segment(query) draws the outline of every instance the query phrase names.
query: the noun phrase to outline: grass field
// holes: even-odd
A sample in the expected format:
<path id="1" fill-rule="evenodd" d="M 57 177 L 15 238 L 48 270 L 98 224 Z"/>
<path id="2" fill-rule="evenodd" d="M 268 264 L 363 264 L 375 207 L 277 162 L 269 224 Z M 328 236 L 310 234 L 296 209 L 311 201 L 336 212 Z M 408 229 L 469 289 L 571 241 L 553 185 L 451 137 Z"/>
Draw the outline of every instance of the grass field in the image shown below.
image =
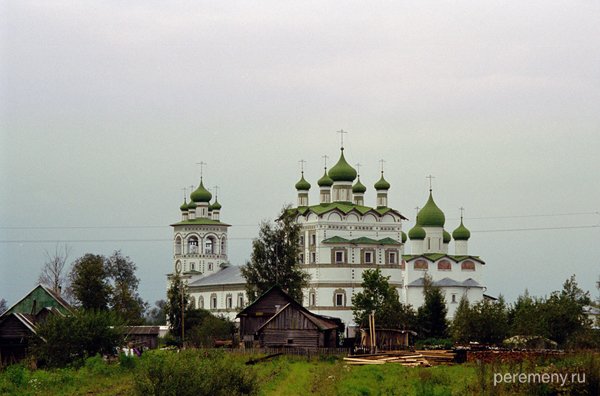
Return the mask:
<path id="1" fill-rule="evenodd" d="M 308 358 L 280 356 L 249 367 L 243 364 L 252 357 L 242 355 L 232 356 L 223 353 L 211 354 L 190 351 L 182 354 L 171 353 L 167 356 L 147 354 L 141 358 L 122 358 L 118 361 L 104 362 L 99 356 L 87 359 L 82 367 L 51 370 L 29 370 L 22 365 L 12 366 L 0 372 L 0 394 L 13 395 L 109 395 L 162 394 L 155 388 L 143 388 L 139 386 L 149 374 L 153 376 L 165 375 L 165 381 L 171 381 L 181 372 L 179 382 L 164 382 L 169 390 L 177 389 L 172 395 L 189 394 L 204 394 L 189 390 L 185 390 L 183 386 L 190 378 L 203 377 L 212 379 L 205 394 L 218 394 L 219 382 L 226 383 L 237 380 L 222 373 L 226 371 L 246 373 L 245 381 L 253 385 L 251 394 L 264 395 L 362 395 L 526 395 L 599 395 L 600 360 L 597 355 L 582 353 L 566 356 L 559 359 L 513 364 L 469 364 L 423 368 L 410 368 L 395 364 L 371 366 L 348 366 L 339 358 L 333 356 Z M 547 374 L 562 379 L 569 375 L 568 382 L 522 383 L 517 379 L 521 373 Z M 147 370 L 157 362 L 170 362 L 174 365 L 171 372 L 163 366 L 160 372 Z M 194 377 L 193 371 L 184 371 L 197 362 L 203 374 Z M 227 390 L 227 395 L 243 394 Z M 212 365 L 203 365 L 204 360 L 210 360 Z M 210 370 L 219 371 L 222 375 L 214 375 Z M 197 378 L 197 384 L 202 385 L 203 378 Z"/>

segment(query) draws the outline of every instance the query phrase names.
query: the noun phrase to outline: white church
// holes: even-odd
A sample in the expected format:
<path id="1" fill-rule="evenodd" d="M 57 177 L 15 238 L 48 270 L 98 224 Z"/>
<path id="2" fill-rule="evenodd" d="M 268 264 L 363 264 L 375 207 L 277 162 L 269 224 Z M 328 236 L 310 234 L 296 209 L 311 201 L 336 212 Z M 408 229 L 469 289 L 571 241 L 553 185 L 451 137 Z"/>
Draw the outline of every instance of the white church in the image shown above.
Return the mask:
<path id="1" fill-rule="evenodd" d="M 460 298 L 465 294 L 471 303 L 483 300 L 484 287 L 481 279 L 482 267 L 485 263 L 477 256 L 469 255 L 468 248 L 470 233 L 461 220 L 451 235 L 445 228 L 445 215 L 435 203 L 431 190 L 427 203 L 418 212 L 415 226 L 406 233 L 402 229 L 402 222 L 408 220 L 399 211 L 388 207 L 388 192 L 390 185 L 385 179 L 382 170 L 380 180 L 374 183 L 377 207 L 365 206 L 366 187 L 362 184 L 356 170 L 347 163 L 342 147 L 339 161 L 316 182 L 319 188 L 319 202 L 313 204 L 309 202 L 310 183 L 305 180 L 303 172 L 299 182 L 295 185 L 298 195 L 297 220 L 302 226 L 299 260 L 311 276 L 310 285 L 304 292 L 303 305 L 313 313 L 340 318 L 345 322 L 350 337 L 354 332 L 351 298 L 361 291 L 362 273 L 365 269 L 380 268 L 382 273 L 396 289 L 400 300 L 416 309 L 423 303 L 423 275 L 428 273 L 445 294 L 449 320 L 453 317 Z M 216 198 L 211 205 L 212 195 L 204 186 L 201 179 L 200 185 L 190 196 L 190 202 L 181 206 L 181 221 L 172 225 L 174 230 L 174 250 L 173 271 L 178 273 L 187 281 L 194 306 L 210 310 L 216 314 L 224 314 L 233 319 L 239 310 L 249 304 L 244 289 L 245 281 L 240 272 L 240 266 L 230 265 L 227 258 L 227 229 L 231 226 L 220 221 L 221 206 Z M 449 253 L 453 244 L 454 255 Z M 169 282 L 173 273 L 167 275 Z"/>

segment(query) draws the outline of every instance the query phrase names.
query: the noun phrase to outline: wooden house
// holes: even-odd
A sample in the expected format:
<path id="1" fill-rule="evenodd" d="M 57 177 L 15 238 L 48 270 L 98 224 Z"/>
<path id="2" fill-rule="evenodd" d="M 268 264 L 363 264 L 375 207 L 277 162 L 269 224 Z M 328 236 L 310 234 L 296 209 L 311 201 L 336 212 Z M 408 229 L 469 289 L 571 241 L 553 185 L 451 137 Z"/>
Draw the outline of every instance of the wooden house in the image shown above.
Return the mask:
<path id="1" fill-rule="evenodd" d="M 0 366 L 16 363 L 24 359 L 27 354 L 28 342 L 30 337 L 37 334 L 36 330 L 39 324 L 44 322 L 49 315 L 54 314 L 66 315 L 73 312 L 72 308 L 59 296 L 46 286 L 39 285 L 0 316 Z"/>
<path id="2" fill-rule="evenodd" d="M 237 315 L 240 320 L 240 339 L 248 346 L 301 348 L 310 349 L 333 347 L 337 347 L 337 332 L 342 326 L 340 319 L 313 314 L 290 297 L 277 286 L 275 285 Z"/>

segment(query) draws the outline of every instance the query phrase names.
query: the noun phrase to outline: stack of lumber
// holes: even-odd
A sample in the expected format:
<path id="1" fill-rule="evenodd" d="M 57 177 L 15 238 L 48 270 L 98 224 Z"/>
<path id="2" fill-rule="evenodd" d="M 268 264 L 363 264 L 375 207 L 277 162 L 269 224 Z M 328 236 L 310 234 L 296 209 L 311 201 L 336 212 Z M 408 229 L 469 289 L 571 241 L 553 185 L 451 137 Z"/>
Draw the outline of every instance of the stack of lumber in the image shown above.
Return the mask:
<path id="1" fill-rule="evenodd" d="M 455 357 L 455 353 L 451 350 L 418 350 L 414 353 L 419 353 L 428 360 L 430 364 L 435 365 L 449 365 L 453 364 Z"/>
<path id="2" fill-rule="evenodd" d="M 390 363 L 398 363 L 408 367 L 417 367 L 415 366 L 427 367 L 438 364 L 451 364 L 455 354 L 451 351 L 391 351 L 375 354 L 355 355 L 351 357 L 345 357 L 344 359 L 347 364 L 354 365 L 374 365 Z"/>

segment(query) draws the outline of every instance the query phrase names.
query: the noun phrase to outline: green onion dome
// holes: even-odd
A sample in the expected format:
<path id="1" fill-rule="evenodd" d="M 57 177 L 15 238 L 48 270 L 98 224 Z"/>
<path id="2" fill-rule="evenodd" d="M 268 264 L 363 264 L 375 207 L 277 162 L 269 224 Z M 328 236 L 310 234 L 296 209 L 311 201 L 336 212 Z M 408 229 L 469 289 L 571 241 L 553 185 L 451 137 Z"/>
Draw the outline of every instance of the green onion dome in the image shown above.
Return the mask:
<path id="1" fill-rule="evenodd" d="M 322 178 L 319 179 L 317 183 L 319 186 L 320 187 L 331 187 L 333 184 L 333 180 L 328 176 L 327 171 L 325 168 L 325 172 Z"/>
<path id="2" fill-rule="evenodd" d="M 309 190 L 311 186 L 310 183 L 305 180 L 302 171 L 302 176 L 300 181 L 297 184 L 296 182 L 295 188 L 300 191 L 300 190 L 304 190 L 308 191 Z"/>
<path id="3" fill-rule="evenodd" d="M 462 217 L 461 219 L 461 223 L 459 227 L 458 228 L 454 230 L 452 235 L 455 240 L 468 240 L 470 237 L 470 232 L 463 224 Z"/>
<path id="4" fill-rule="evenodd" d="M 383 174 L 383 170 L 381 173 L 381 177 L 380 179 L 374 186 L 376 190 L 387 190 L 390 188 L 390 184 L 385 180 Z"/>
<path id="5" fill-rule="evenodd" d="M 185 199 L 184 198 L 184 203 L 180 206 L 180 210 L 183 212 L 188 210 L 188 206 Z"/>
<path id="6" fill-rule="evenodd" d="M 191 209 L 195 210 L 197 207 L 197 206 L 193 201 L 190 201 L 187 206 L 188 211 L 189 210 Z"/>
<path id="7" fill-rule="evenodd" d="M 408 237 L 412 240 L 424 240 L 426 236 L 426 233 L 424 229 L 420 226 L 419 222 L 419 218 L 417 216 L 417 220 L 415 225 L 410 231 L 409 229 Z"/>
<path id="8" fill-rule="evenodd" d="M 360 177 L 358 177 L 357 181 L 352 188 L 352 192 L 355 193 L 364 193 L 366 192 L 366 188 L 360 181 Z"/>
<path id="9" fill-rule="evenodd" d="M 450 243 L 451 239 L 451 237 L 450 233 L 445 230 L 443 230 L 443 243 L 445 244 Z"/>
<path id="10" fill-rule="evenodd" d="M 406 233 L 403 230 L 401 233 L 402 243 L 405 243 L 406 242 L 408 238 Z"/>
<path id="11" fill-rule="evenodd" d="M 215 201 L 211 206 L 210 204 L 209 210 L 220 210 L 222 206 L 219 204 L 217 199 L 215 199 Z"/>
<path id="12" fill-rule="evenodd" d="M 335 166 L 330 169 L 328 174 L 331 179 L 335 182 L 343 181 L 352 182 L 357 177 L 357 173 L 355 169 L 348 164 L 345 159 L 343 153 L 343 149 L 342 147 L 340 158 L 338 162 Z"/>
<path id="13" fill-rule="evenodd" d="M 193 202 L 204 202 L 208 203 L 212 199 L 212 195 L 208 190 L 207 191 L 203 185 L 202 178 L 199 186 L 190 196 Z"/>
<path id="14" fill-rule="evenodd" d="M 435 203 L 432 197 L 432 193 L 430 189 L 430 195 L 428 200 L 425 206 L 419 211 L 418 216 L 419 225 L 423 226 L 438 227 L 443 227 L 445 223 L 445 216 L 444 214 Z"/>

